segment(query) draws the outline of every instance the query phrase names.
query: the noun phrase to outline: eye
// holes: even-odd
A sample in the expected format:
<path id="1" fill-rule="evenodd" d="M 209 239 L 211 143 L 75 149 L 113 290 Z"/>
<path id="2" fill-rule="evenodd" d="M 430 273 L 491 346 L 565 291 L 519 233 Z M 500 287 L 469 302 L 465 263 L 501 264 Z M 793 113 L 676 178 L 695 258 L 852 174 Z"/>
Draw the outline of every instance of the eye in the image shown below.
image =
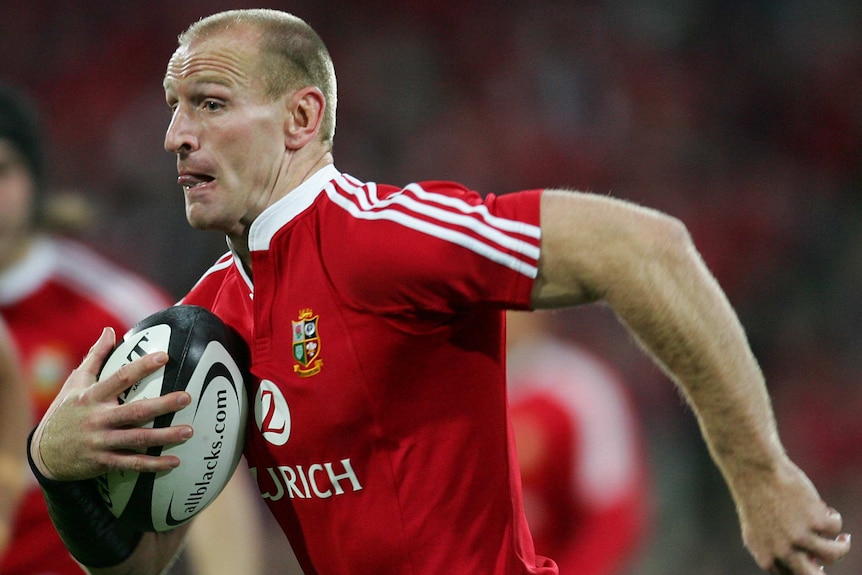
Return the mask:
<path id="1" fill-rule="evenodd" d="M 208 99 L 203 102 L 203 108 L 207 111 L 213 112 L 218 111 L 224 108 L 223 103 L 215 100 Z"/>

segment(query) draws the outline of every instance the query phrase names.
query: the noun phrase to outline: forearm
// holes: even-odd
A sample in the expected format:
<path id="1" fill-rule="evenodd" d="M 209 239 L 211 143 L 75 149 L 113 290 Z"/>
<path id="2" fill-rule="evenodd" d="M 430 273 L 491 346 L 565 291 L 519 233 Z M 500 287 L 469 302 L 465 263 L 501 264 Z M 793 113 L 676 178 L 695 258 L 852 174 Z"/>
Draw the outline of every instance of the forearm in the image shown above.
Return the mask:
<path id="1" fill-rule="evenodd" d="M 582 194 L 550 192 L 543 197 L 542 212 L 543 241 L 541 271 L 534 290 L 533 306 L 546 307 L 601 300 L 608 304 L 646 350 L 679 386 L 698 418 L 710 450 L 724 472 L 736 473 L 735 465 L 769 465 L 782 451 L 775 429 L 774 418 L 760 368 L 754 358 L 738 318 L 692 244 L 689 233 L 677 219 L 609 198 Z"/>
<path id="2" fill-rule="evenodd" d="M 762 373 L 751 351 L 742 326 L 726 298 L 690 242 L 687 233 L 677 230 L 638 271 L 638 276 L 628 284 L 619 281 L 606 292 L 605 300 L 648 352 L 676 383 L 696 415 L 710 452 L 729 481 L 747 470 L 773 466 L 784 454 L 777 435 L 772 409 Z"/>

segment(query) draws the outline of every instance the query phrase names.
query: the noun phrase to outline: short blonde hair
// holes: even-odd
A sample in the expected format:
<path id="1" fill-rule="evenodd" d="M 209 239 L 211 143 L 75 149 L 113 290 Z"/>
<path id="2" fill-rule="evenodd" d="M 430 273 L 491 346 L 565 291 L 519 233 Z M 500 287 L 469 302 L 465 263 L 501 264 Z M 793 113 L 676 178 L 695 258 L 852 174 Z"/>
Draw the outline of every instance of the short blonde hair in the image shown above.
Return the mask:
<path id="1" fill-rule="evenodd" d="M 311 85 L 320 89 L 325 99 L 324 115 L 320 130 L 321 139 L 332 147 L 335 131 L 337 99 L 337 86 L 334 68 L 329 52 L 319 35 L 303 20 L 287 12 L 269 9 L 244 9 L 220 12 L 201 19 L 194 23 L 178 37 L 181 47 L 189 44 L 193 39 L 224 31 L 236 25 L 250 25 L 261 32 L 260 49 L 262 56 L 263 78 L 267 95 L 273 98 L 280 96 L 289 90 Z"/>

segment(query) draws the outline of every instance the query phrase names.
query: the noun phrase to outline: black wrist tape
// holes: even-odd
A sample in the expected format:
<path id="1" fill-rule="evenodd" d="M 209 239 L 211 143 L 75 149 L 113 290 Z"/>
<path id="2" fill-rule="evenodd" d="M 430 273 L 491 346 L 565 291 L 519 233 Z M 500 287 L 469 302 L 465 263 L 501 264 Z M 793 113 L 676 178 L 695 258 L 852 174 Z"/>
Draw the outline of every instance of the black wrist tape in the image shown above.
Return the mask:
<path id="1" fill-rule="evenodd" d="M 72 556 L 83 565 L 98 568 L 111 567 L 121 563 L 130 556 L 139 543 L 143 533 L 121 522 L 112 514 L 99 495 L 96 480 L 58 481 L 47 478 L 37 468 L 32 458 L 30 450 L 34 429 L 27 438 L 27 454 L 30 467 L 42 489 L 50 515 L 56 530 Z"/>

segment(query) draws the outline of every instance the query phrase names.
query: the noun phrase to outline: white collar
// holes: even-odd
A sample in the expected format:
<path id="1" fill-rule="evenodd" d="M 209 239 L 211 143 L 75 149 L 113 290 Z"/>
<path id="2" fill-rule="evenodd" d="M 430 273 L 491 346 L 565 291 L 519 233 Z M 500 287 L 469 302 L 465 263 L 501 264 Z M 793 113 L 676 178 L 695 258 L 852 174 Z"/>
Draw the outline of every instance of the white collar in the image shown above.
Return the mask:
<path id="1" fill-rule="evenodd" d="M 248 241 L 250 251 L 268 250 L 270 241 L 276 232 L 300 213 L 309 207 L 323 190 L 327 183 L 341 175 L 333 164 L 328 164 L 313 174 L 297 187 L 282 198 L 264 210 L 252 223 L 249 229 L 249 237 Z"/>

